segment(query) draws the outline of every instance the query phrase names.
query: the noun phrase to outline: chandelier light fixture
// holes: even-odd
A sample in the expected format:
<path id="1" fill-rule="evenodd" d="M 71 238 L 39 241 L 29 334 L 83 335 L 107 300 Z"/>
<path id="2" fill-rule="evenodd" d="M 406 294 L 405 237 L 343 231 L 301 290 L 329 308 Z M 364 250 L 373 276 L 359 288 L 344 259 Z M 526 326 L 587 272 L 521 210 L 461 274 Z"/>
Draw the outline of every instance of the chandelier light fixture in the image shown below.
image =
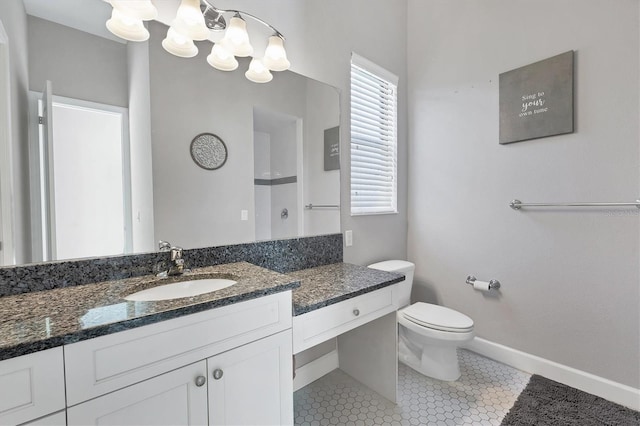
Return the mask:
<path id="1" fill-rule="evenodd" d="M 162 43 L 163 49 L 177 57 L 190 58 L 198 55 L 198 49 L 194 42 L 208 39 L 212 31 L 225 33 L 214 45 L 206 60 L 212 67 L 222 71 L 235 71 L 239 65 L 236 57 L 252 57 L 249 68 L 245 73 L 246 78 L 255 83 L 267 83 L 273 79 L 272 70 L 277 72 L 287 70 L 290 66 L 284 46 L 284 36 L 271 25 L 256 16 L 236 10 L 225 10 L 216 8 L 207 0 L 181 0 L 181 3 Z M 113 6 L 111 18 L 106 23 L 107 28 L 115 35 L 126 40 L 136 42 L 149 40 L 149 33 L 142 22 L 157 19 L 158 11 L 150 0 L 104 0 Z M 272 33 L 262 57 L 256 56 L 248 35 L 246 18 L 267 27 Z"/>

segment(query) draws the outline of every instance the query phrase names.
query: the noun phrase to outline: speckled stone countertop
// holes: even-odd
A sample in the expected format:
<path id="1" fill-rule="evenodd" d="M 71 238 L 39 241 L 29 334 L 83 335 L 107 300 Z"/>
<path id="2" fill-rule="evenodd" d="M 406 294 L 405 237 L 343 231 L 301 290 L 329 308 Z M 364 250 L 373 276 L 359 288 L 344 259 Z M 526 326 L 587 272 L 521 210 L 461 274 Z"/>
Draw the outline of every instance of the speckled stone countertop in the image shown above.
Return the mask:
<path id="1" fill-rule="evenodd" d="M 402 274 L 387 272 L 347 263 L 336 263 L 328 265 L 307 269 L 286 274 L 293 279 L 299 280 L 301 285 L 293 291 L 293 306 L 294 316 L 299 315 L 355 297 L 405 280 Z"/>
<path id="2" fill-rule="evenodd" d="M 158 285 L 159 278 L 149 275 L 125 279 L 22 294 L 13 296 L 0 297 L 0 360 L 6 359 L 58 346 L 92 338 L 230 304 L 296 288 L 300 285 L 297 279 L 244 262 L 240 262 L 195 269 L 191 272 L 180 277 L 161 278 L 163 284 L 198 278 L 226 278 L 236 280 L 237 284 L 215 292 L 197 296 L 157 302 L 133 302 L 122 299 L 127 295 Z"/>

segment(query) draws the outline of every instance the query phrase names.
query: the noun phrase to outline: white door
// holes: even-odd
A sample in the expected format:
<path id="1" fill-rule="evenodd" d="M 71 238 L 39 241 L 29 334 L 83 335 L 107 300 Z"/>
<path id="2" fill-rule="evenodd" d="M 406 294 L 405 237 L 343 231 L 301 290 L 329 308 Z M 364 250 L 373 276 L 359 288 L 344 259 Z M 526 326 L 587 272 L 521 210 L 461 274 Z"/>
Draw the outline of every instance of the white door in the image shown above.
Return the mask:
<path id="1" fill-rule="evenodd" d="M 293 414 L 292 343 L 291 330 L 282 332 L 213 357 L 207 360 L 209 388 L 209 425 L 293 425 Z"/>
<path id="2" fill-rule="evenodd" d="M 131 181 L 128 132 L 128 110 L 124 108 L 51 95 L 51 83 L 47 81 L 47 90 L 39 97 L 38 104 L 39 125 L 35 134 L 39 135 L 38 140 L 32 140 L 31 170 L 32 194 L 40 194 L 31 199 L 34 260 L 57 260 L 95 256 L 105 256 L 132 253 Z"/>
<path id="3" fill-rule="evenodd" d="M 55 170 L 55 223 L 55 260 L 93 256 L 105 256 L 131 253 L 130 179 L 126 122 L 128 113 L 126 109 L 55 96 L 53 100 L 54 138 L 52 163 Z"/>
<path id="4" fill-rule="evenodd" d="M 72 407 L 67 410 L 67 417 L 68 425 L 87 426 L 85 425 L 120 426 L 169 425 L 173 426 L 190 425 L 207 425 L 207 406 L 206 361 L 201 361 L 117 391 Z"/>

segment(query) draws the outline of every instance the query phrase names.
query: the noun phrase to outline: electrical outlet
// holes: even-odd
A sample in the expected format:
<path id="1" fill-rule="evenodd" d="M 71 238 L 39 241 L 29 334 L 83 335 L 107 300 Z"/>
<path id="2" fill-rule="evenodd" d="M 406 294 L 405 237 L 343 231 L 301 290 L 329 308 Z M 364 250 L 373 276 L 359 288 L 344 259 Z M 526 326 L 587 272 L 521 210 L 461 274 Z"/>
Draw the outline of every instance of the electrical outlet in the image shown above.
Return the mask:
<path id="1" fill-rule="evenodd" d="M 241 220 L 243 221 L 247 221 L 248 219 L 248 210 L 241 210 Z"/>
<path id="2" fill-rule="evenodd" d="M 345 244 L 348 248 L 349 247 L 353 245 L 353 234 L 352 230 L 349 230 L 345 231 Z"/>

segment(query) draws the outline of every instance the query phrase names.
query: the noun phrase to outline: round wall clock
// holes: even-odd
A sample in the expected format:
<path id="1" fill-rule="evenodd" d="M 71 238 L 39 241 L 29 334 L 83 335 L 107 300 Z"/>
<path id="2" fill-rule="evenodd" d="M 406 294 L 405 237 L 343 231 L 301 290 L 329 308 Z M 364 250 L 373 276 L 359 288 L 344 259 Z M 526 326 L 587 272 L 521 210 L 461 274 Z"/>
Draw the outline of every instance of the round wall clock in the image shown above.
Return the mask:
<path id="1" fill-rule="evenodd" d="M 222 140 L 217 135 L 209 133 L 203 133 L 196 136 L 191 143 L 190 150 L 193 161 L 200 167 L 207 170 L 215 170 L 221 168 L 226 162 L 228 153 L 226 146 Z"/>

